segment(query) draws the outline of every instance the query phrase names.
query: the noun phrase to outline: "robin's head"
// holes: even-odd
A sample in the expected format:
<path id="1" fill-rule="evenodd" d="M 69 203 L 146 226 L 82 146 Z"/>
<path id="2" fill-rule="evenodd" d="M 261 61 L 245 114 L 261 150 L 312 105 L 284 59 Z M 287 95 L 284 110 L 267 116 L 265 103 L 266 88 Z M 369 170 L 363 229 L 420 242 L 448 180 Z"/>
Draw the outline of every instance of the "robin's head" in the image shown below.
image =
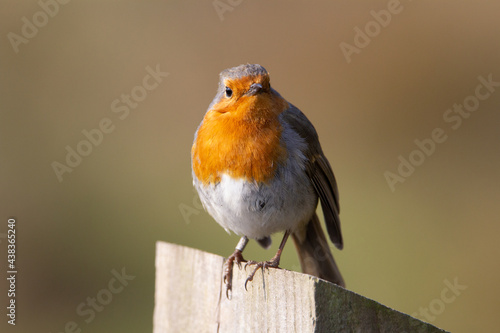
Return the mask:
<path id="1" fill-rule="evenodd" d="M 257 118 L 268 114 L 269 111 L 276 115 L 288 107 L 286 102 L 270 85 L 270 79 L 269 74 L 263 66 L 256 64 L 246 64 L 224 70 L 220 74 L 219 88 L 217 94 L 208 109 L 220 113 L 225 113 L 230 112 L 239 117 L 244 117 Z"/>

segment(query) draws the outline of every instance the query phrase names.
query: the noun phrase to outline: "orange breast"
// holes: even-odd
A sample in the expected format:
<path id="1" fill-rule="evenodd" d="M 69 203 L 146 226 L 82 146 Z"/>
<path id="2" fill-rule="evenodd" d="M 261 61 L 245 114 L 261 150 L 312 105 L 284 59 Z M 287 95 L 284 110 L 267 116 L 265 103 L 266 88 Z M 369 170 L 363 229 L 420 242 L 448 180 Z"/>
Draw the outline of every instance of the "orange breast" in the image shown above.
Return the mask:
<path id="1" fill-rule="evenodd" d="M 278 164 L 284 162 L 287 155 L 286 150 L 280 143 L 282 129 L 277 116 L 288 107 L 288 103 L 279 96 L 270 92 L 265 94 L 254 96 L 243 96 L 231 104 L 224 100 L 215 105 L 206 114 L 203 121 L 198 130 L 197 136 L 192 148 L 192 156 L 193 170 L 197 178 L 205 185 L 219 182 L 222 173 L 226 173 L 235 178 L 241 178 L 259 183 L 266 183 L 273 177 Z"/>

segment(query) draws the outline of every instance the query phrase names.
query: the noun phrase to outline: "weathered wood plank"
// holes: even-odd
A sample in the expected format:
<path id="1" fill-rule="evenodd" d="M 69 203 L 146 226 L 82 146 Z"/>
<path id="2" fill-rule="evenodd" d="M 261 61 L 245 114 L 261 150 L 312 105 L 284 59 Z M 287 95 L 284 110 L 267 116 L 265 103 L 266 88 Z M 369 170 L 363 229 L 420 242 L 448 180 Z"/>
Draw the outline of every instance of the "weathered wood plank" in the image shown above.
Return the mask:
<path id="1" fill-rule="evenodd" d="M 234 267 L 232 300 L 228 300 L 225 295 L 225 288 L 222 282 L 223 257 L 174 244 L 158 242 L 156 257 L 156 281 L 154 323 L 154 333 L 175 332 L 406 332 L 445 332 L 436 327 L 389 308 L 381 304 L 330 283 L 305 274 L 284 270 L 272 269 L 256 275 L 253 281 L 248 284 L 248 292 L 244 288 L 244 282 L 249 273 Z"/>

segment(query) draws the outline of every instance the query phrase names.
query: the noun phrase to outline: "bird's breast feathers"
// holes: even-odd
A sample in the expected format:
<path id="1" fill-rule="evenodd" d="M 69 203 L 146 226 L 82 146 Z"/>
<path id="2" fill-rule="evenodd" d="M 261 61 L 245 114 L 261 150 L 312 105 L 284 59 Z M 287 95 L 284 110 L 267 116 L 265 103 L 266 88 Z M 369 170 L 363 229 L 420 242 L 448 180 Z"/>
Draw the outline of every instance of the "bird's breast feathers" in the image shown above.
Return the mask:
<path id="1" fill-rule="evenodd" d="M 192 149 L 193 174 L 205 185 L 220 182 L 223 172 L 236 179 L 243 179 L 250 182 L 263 183 L 268 183 L 274 175 L 278 164 L 284 162 L 287 158 L 287 151 L 282 139 L 283 127 L 279 120 L 279 114 L 287 108 L 288 104 L 279 96 L 261 97 L 257 100 L 249 98 L 239 102 L 237 107 L 233 108 L 226 106 L 221 112 L 219 104 L 215 104 L 206 114 L 201 125 L 198 129 Z"/>

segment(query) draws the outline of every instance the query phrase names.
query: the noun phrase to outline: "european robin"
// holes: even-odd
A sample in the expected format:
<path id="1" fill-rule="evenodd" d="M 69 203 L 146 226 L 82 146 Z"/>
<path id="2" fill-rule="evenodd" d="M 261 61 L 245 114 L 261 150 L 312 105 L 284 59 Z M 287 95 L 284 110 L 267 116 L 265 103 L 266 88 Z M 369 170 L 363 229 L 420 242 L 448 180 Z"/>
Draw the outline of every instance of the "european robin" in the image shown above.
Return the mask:
<path id="1" fill-rule="evenodd" d="M 265 68 L 257 64 L 246 64 L 221 71 L 217 93 L 196 132 L 191 152 L 193 181 L 205 209 L 227 232 L 231 231 L 242 236 L 233 253 L 227 260 L 224 267 L 224 276 L 227 297 L 231 290 L 233 264 L 245 262 L 241 253 L 250 239 L 254 239 L 265 248 L 270 247 L 272 234 L 284 231 L 284 237 L 275 256 L 267 262 L 248 261 L 245 266 L 256 265 L 244 284 L 252 280 L 258 269 L 278 268 L 282 251 L 290 234 L 296 247 L 303 272 L 345 286 L 343 279 L 333 258 L 316 212 L 317 204 L 320 199 L 329 237 L 338 250 L 343 247 L 339 216 L 339 197 L 336 181 L 331 167 L 321 148 L 316 130 L 304 114 L 270 86 L 270 77 Z"/>

